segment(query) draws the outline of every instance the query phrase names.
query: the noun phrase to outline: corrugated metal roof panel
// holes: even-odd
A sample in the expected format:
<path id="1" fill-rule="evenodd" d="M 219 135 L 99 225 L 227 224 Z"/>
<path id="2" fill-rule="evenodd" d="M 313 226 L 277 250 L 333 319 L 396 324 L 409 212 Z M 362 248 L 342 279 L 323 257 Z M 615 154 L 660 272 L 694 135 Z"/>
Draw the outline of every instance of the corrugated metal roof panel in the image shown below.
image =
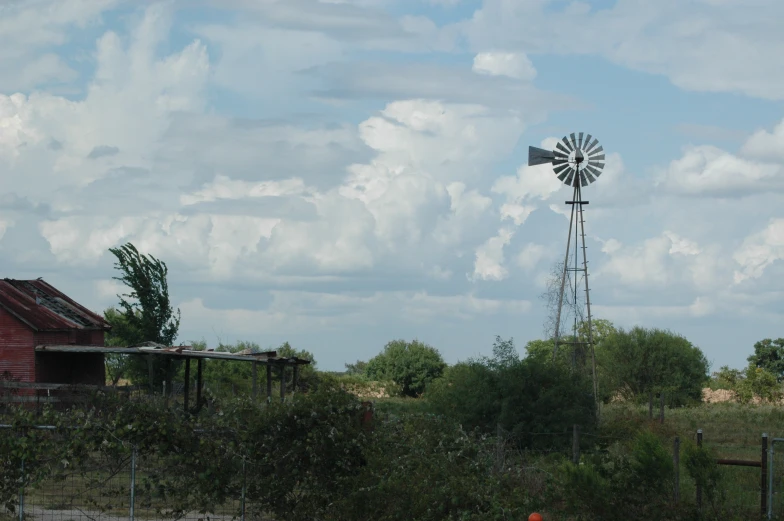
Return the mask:
<path id="1" fill-rule="evenodd" d="M 90 311 L 41 279 L 33 280 L 16 280 L 7 278 L 0 281 L 0 305 L 13 315 L 33 329 L 39 331 L 99 329 L 107 330 L 111 327 L 101 316 Z"/>
<path id="2" fill-rule="evenodd" d="M 312 363 L 311 361 L 294 357 L 278 357 L 276 351 L 271 351 L 249 355 L 242 355 L 234 353 L 210 351 L 196 351 L 190 346 L 142 347 L 108 347 L 69 345 L 65 346 L 59 345 L 39 345 L 34 348 L 36 352 L 97 353 L 114 354 L 143 355 L 170 356 L 179 358 L 216 359 L 256 362 L 264 364 L 294 364 L 299 365 Z"/>

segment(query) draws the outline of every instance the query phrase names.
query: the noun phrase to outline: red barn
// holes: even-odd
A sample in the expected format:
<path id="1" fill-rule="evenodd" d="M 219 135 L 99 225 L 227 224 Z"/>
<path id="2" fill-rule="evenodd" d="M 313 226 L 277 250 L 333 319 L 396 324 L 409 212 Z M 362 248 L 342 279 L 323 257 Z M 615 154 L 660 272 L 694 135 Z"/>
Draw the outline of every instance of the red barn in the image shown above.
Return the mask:
<path id="1" fill-rule="evenodd" d="M 41 383 L 64 383 L 105 385 L 104 354 L 98 353 L 36 352 L 35 347 L 41 345 L 57 345 L 104 346 L 104 333 L 111 328 L 104 318 L 90 311 L 39 278 L 35 280 L 20 280 L 6 279 L 0 280 L 0 379 Z"/>

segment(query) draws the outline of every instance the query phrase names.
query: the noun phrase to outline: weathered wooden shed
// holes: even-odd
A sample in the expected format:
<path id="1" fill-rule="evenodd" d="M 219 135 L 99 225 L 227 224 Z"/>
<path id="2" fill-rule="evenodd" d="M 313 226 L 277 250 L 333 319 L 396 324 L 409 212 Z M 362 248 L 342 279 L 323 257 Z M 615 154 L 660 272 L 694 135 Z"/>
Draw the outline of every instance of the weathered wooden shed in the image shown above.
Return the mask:
<path id="1" fill-rule="evenodd" d="M 31 280 L 0 279 L 0 379 L 22 382 L 105 385 L 104 353 L 42 352 L 35 347 L 45 345 L 76 346 L 104 346 L 104 335 L 110 328 L 109 324 L 99 315 L 90 311 L 41 279 Z"/>

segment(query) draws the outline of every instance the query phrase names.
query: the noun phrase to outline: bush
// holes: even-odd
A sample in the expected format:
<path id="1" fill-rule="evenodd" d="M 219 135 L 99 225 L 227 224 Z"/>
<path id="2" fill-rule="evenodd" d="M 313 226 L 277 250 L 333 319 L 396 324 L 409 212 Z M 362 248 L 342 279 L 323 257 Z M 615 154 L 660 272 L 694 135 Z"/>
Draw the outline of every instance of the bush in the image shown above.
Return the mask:
<path id="1" fill-rule="evenodd" d="M 496 447 L 493 440 L 465 431 L 453 422 L 444 418 L 425 415 L 411 415 L 398 420 L 386 422 L 382 429 L 375 430 L 367 453 L 367 464 L 356 477 L 355 486 L 349 495 L 337 500 L 329 519 L 345 521 L 363 521 L 371 519 L 381 521 L 501 520 L 526 518 L 530 511 L 527 507 L 532 498 L 523 485 L 519 468 L 505 473 L 494 472 Z"/>
<path id="2" fill-rule="evenodd" d="M 750 403 L 755 397 L 764 402 L 778 402 L 782 397 L 781 384 L 778 383 L 776 376 L 768 370 L 750 364 L 745 370 L 742 378 L 737 380 L 734 390 L 739 402 L 745 404 Z"/>
<path id="3" fill-rule="evenodd" d="M 703 385 L 708 382 L 708 362 L 701 350 L 683 337 L 665 330 L 635 327 L 628 331 L 621 329 L 609 335 L 596 349 L 597 362 L 602 376 L 602 388 L 608 397 L 619 395 L 631 400 L 647 401 L 651 394 L 665 393 L 670 406 L 678 406 L 701 402 Z"/>
<path id="4" fill-rule="evenodd" d="M 366 375 L 371 379 L 381 381 L 391 381 L 400 386 L 402 395 L 416 397 L 423 393 L 428 384 L 443 374 L 446 365 L 440 353 L 433 347 L 416 340 L 409 342 L 402 340 L 396 340 L 388 343 L 380 354 L 368 361 L 366 368 Z"/>
<path id="5" fill-rule="evenodd" d="M 695 485 L 701 485 L 705 499 L 712 504 L 717 499 L 722 476 L 718 465 L 716 461 L 716 455 L 710 450 L 704 447 L 700 447 L 693 443 L 689 442 L 684 445 L 683 462 L 688 473 L 695 483 Z"/>
<path id="6" fill-rule="evenodd" d="M 521 360 L 508 357 L 500 358 L 498 351 L 494 357 L 457 364 L 449 369 L 442 378 L 433 383 L 426 396 L 434 411 L 454 419 L 468 429 L 477 428 L 486 433 L 494 432 L 499 424 L 524 447 L 547 448 L 570 446 L 572 425 L 577 424 L 585 431 L 594 431 L 598 423 L 590 381 L 557 364 L 553 365 L 537 357 L 531 357 Z M 563 433 L 563 436 L 542 436 L 537 433 Z"/>
<path id="7" fill-rule="evenodd" d="M 649 432 L 643 431 L 638 434 L 630 444 L 614 443 L 607 452 L 586 456 L 579 466 L 565 461 L 560 468 L 561 482 L 561 494 L 567 500 L 563 514 L 576 516 L 580 519 L 609 521 L 635 519 L 655 520 L 664 519 L 673 519 L 670 502 L 673 471 L 671 457 L 659 438 Z"/>

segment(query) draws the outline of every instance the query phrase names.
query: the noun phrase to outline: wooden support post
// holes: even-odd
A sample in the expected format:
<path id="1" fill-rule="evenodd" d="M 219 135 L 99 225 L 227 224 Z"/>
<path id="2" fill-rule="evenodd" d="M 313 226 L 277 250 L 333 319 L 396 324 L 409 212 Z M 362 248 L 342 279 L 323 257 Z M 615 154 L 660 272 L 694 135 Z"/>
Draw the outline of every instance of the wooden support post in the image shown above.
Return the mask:
<path id="1" fill-rule="evenodd" d="M 285 401 L 286 390 L 285 371 L 285 364 L 280 364 L 280 394 L 281 402 Z"/>
<path id="2" fill-rule="evenodd" d="M 702 501 L 702 486 L 698 483 L 696 487 L 696 501 L 698 509 L 701 513 Z M 702 429 L 698 429 L 697 434 L 697 444 L 699 448 L 702 448 L 703 438 L 703 434 Z"/>
<path id="3" fill-rule="evenodd" d="M 170 357 L 166 357 L 165 364 L 165 374 L 166 388 L 168 395 L 173 395 L 173 385 L 172 372 L 171 365 L 172 367 L 172 362 Z"/>
<path id="4" fill-rule="evenodd" d="M 202 405 L 202 397 L 203 375 L 203 359 L 198 357 L 197 362 L 197 374 L 196 397 L 196 413 L 200 412 Z"/>
<path id="5" fill-rule="evenodd" d="M 272 392 L 272 367 L 268 361 L 266 367 L 267 389 L 267 402 L 271 404 Z"/>
<path id="6" fill-rule="evenodd" d="M 154 377 L 153 356 L 151 355 L 147 355 L 148 371 L 150 394 L 154 394 Z"/>
<path id="7" fill-rule="evenodd" d="M 679 463 L 680 443 L 680 439 L 676 436 L 674 440 L 673 453 L 674 481 L 674 502 L 677 504 L 679 501 L 679 493 L 680 489 L 679 474 Z"/>
<path id="8" fill-rule="evenodd" d="M 763 517 L 767 515 L 767 506 L 768 492 L 767 488 L 768 484 L 767 476 L 768 460 L 768 435 L 763 432 L 761 442 L 761 495 L 760 500 L 761 514 Z"/>
<path id="9" fill-rule="evenodd" d="M 496 446 L 495 471 L 500 473 L 503 469 L 504 451 L 503 429 L 500 422 L 498 422 L 496 429 Z"/>
<path id="10" fill-rule="evenodd" d="M 660 393 L 660 423 L 663 424 L 664 422 L 664 405 L 665 403 L 664 392 Z"/>
<path id="11" fill-rule="evenodd" d="M 293 368 L 293 376 L 292 395 L 297 392 L 299 377 L 299 365 L 295 364 Z"/>
<path id="12" fill-rule="evenodd" d="M 187 357 L 185 361 L 184 390 L 184 411 L 187 415 L 189 411 L 190 371 L 190 357 Z"/>
<path id="13" fill-rule="evenodd" d="M 649 392 L 649 419 L 653 420 L 653 392 L 651 389 Z"/>
<path id="14" fill-rule="evenodd" d="M 573 426 L 573 464 L 579 464 L 580 456 L 579 433 L 579 427 L 576 423 Z"/>
<path id="15" fill-rule="evenodd" d="M 252 396 L 254 400 L 257 398 L 258 391 L 257 372 L 257 361 L 253 361 L 252 366 Z"/>

